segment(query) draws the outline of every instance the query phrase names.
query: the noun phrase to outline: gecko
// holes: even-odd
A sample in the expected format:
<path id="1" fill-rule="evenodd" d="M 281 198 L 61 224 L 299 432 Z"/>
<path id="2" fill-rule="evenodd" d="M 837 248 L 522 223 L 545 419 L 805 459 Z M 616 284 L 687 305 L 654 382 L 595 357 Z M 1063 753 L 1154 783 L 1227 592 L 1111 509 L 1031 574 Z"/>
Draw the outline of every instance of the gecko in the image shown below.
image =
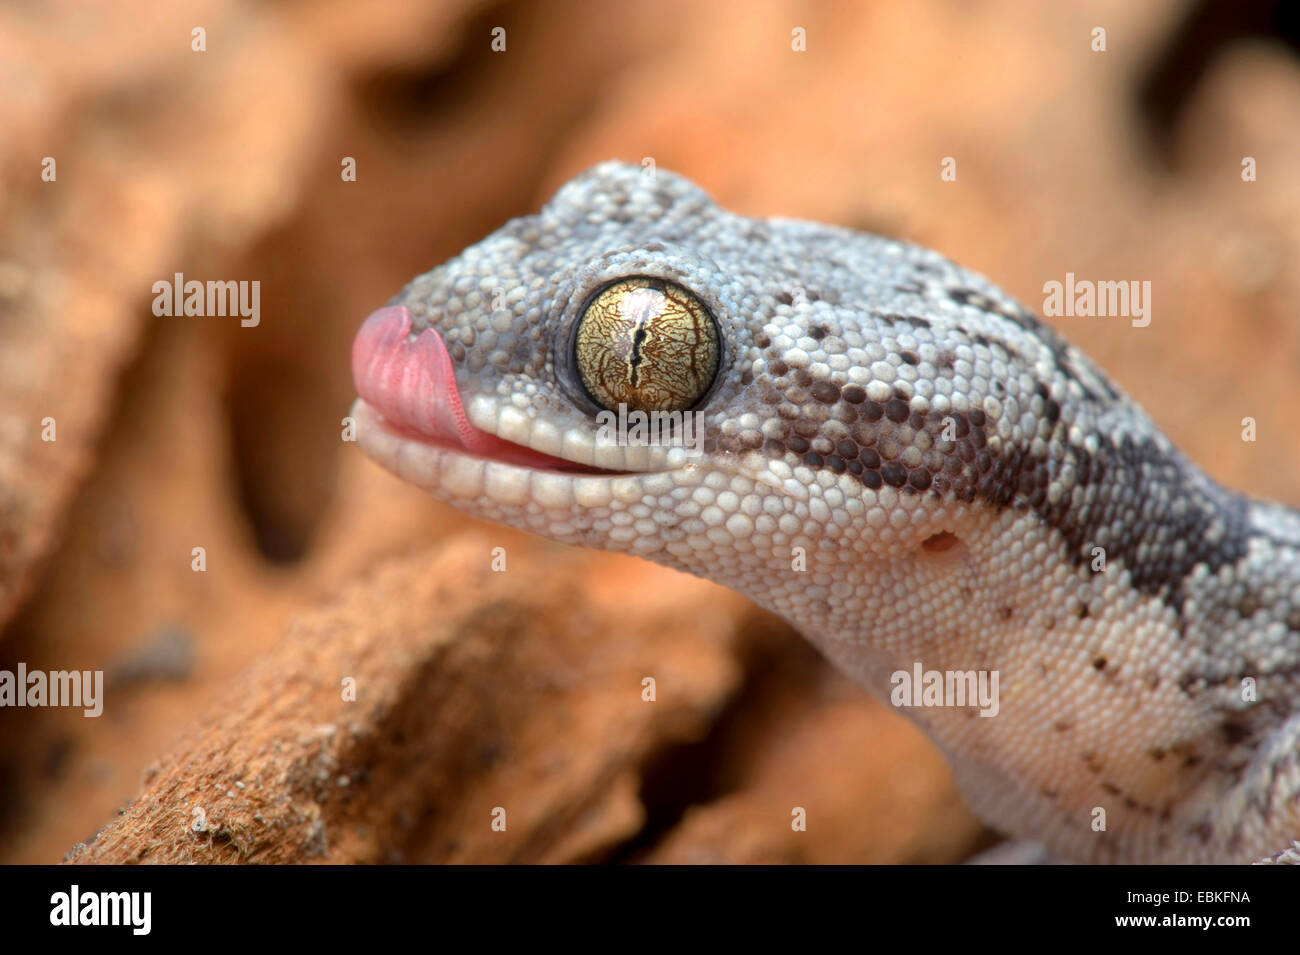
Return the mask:
<path id="1" fill-rule="evenodd" d="M 1300 513 L 1223 488 L 1181 454 L 1119 385 L 1055 330 L 988 280 L 920 246 L 838 226 L 730 213 L 686 177 L 610 161 L 569 180 L 538 213 L 518 218 L 410 283 L 362 323 L 352 346 L 355 438 L 365 454 L 398 476 L 472 515 L 566 543 L 638 556 L 727 586 L 788 621 L 843 673 L 917 723 L 943 753 L 971 810 L 999 832 L 1042 844 L 1056 858 L 1086 863 L 1211 863 L 1295 856 L 1300 830 Z M 968 676 L 993 676 L 994 706 L 961 699 Z M 627 421 L 662 423 L 657 440 L 637 440 Z"/>

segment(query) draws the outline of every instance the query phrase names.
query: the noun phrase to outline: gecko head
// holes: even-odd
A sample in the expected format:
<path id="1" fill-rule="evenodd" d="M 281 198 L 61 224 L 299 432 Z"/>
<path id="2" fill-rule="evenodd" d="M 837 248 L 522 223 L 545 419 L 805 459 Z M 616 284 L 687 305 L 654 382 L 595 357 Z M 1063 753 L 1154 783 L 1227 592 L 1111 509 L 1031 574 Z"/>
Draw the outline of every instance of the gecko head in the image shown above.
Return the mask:
<path id="1" fill-rule="evenodd" d="M 996 344 L 999 318 L 973 319 L 971 305 L 947 298 L 955 267 L 930 251 L 864 234 L 810 223 L 745 218 L 720 209 L 701 189 L 677 175 L 606 162 L 573 179 L 536 215 L 519 218 L 413 282 L 363 324 L 353 348 L 358 440 L 366 453 L 391 471 L 469 513 L 570 543 L 631 552 L 748 590 L 744 579 L 788 565 L 797 547 L 832 566 L 874 558 L 886 563 L 939 539 L 944 553 L 1002 446 L 1032 437 L 1048 394 L 1026 395 L 1033 383 Z M 1008 472 L 989 493 L 1033 493 L 1041 476 Z M 990 406 L 992 374 L 1008 383 Z M 968 344 L 951 329 L 986 331 Z"/>
<path id="2" fill-rule="evenodd" d="M 724 450 L 719 439 L 738 435 L 730 403 L 747 385 L 737 361 L 746 340 L 746 274 L 734 274 L 707 254 L 711 235 L 724 236 L 735 220 L 695 185 L 674 174 L 607 162 L 570 181 L 537 215 L 520 218 L 415 281 L 363 323 L 352 348 L 358 439 L 364 451 L 386 468 L 468 512 L 569 542 L 648 554 L 665 548 L 664 526 L 704 512 L 703 499 L 744 478 L 737 448 Z"/>

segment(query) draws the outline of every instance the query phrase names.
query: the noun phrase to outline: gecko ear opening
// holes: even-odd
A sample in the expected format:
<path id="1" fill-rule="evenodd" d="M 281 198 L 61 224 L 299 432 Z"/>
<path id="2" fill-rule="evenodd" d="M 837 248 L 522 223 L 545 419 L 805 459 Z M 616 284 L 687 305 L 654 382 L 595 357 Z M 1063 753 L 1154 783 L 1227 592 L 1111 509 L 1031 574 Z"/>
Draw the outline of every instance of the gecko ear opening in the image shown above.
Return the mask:
<path id="1" fill-rule="evenodd" d="M 934 562 L 946 565 L 952 563 L 963 563 L 967 553 L 967 549 L 963 541 L 956 535 L 950 532 L 943 531 L 931 535 L 921 542 L 921 551 L 923 556 Z"/>
<path id="2" fill-rule="evenodd" d="M 960 545 L 960 539 L 950 532 L 945 531 L 930 536 L 922 542 L 922 549 L 928 553 L 936 554 L 945 553 Z"/>
<path id="3" fill-rule="evenodd" d="M 953 572 L 967 563 L 968 549 L 964 541 L 955 534 L 947 531 L 942 531 L 931 535 L 923 540 L 920 545 L 919 557 L 935 571 L 941 573 Z"/>

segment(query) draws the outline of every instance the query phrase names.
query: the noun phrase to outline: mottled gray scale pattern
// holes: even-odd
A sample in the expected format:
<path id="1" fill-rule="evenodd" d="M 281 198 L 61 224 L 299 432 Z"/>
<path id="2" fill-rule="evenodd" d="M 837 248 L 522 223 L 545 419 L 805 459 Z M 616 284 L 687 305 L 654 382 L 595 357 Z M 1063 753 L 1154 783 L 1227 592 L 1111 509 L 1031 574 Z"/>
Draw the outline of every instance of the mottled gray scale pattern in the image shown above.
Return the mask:
<path id="1" fill-rule="evenodd" d="M 394 301 L 411 312 L 414 333 L 435 327 L 448 345 L 460 394 L 473 424 L 502 438 L 600 471 L 578 474 L 536 471 L 404 441 L 362 414 L 361 445 L 386 466 L 471 513 L 571 543 L 630 553 L 728 585 L 791 621 L 841 669 L 887 700 L 891 673 L 919 664 L 940 669 L 996 669 L 1002 676 L 1002 708 L 988 720 L 965 708 L 906 709 L 948 756 L 971 807 L 997 828 L 1043 841 L 1061 855 L 1085 861 L 1241 861 L 1279 852 L 1300 830 L 1300 514 L 1222 489 L 1182 456 L 1122 390 L 1059 333 L 986 279 L 918 246 L 818 223 L 736 216 L 679 176 L 609 163 L 576 177 L 538 214 L 517 220 L 411 283 Z M 703 456 L 605 445 L 597 437 L 593 399 L 581 387 L 570 342 L 583 305 L 605 283 L 642 275 L 682 286 L 715 317 L 722 349 L 717 378 L 696 407 L 704 426 Z M 1103 832 L 1089 824 L 1098 807 L 1109 815 Z"/>
<path id="2" fill-rule="evenodd" d="M 1100 433 L 1095 452 L 1067 439 L 1081 412 L 1065 415 L 1048 382 L 1033 379 L 1030 406 L 1039 427 L 1012 444 L 995 440 L 1005 411 L 990 419 L 981 408 L 949 413 L 911 411 L 914 386 L 900 382 L 886 402 L 867 401 L 864 391 L 838 374 L 816 379 L 806 368 L 791 369 L 768 342 L 764 352 L 767 367 L 755 377 L 760 402 L 775 406 L 784 421 L 762 446 L 768 455 L 855 476 L 872 490 L 888 485 L 909 494 L 925 491 L 967 502 L 978 499 L 991 506 L 1029 508 L 1062 534 L 1064 555 L 1075 564 L 1087 565 L 1096 546 L 1131 570 L 1133 586 L 1181 608 L 1184 576 L 1201 563 L 1212 572 L 1241 560 L 1246 550 L 1245 500 L 1214 485 L 1167 444 L 1123 433 L 1117 442 Z M 1046 339 L 1044 326 L 1024 310 L 999 310 L 987 297 L 962 288 L 953 300 L 1004 317 Z M 983 356 L 1011 367 L 1020 359 L 1013 342 L 969 334 L 977 368 Z M 830 355 L 845 349 L 826 322 L 815 322 L 808 333 Z M 927 383 L 955 378 L 953 354 L 945 350 L 927 369 Z M 916 367 L 922 363 L 916 349 L 898 346 L 894 353 L 903 365 Z M 1010 391 L 996 378 L 992 385 L 1001 410 Z M 930 329 L 900 316 L 884 316 L 886 321 Z M 1064 346 L 1058 337 L 1051 347 L 1058 364 Z M 1132 515 L 1135 488 L 1144 490 L 1136 515 Z M 1054 481 L 1060 492 L 1048 499 Z M 953 440 L 944 439 L 945 421 Z"/>

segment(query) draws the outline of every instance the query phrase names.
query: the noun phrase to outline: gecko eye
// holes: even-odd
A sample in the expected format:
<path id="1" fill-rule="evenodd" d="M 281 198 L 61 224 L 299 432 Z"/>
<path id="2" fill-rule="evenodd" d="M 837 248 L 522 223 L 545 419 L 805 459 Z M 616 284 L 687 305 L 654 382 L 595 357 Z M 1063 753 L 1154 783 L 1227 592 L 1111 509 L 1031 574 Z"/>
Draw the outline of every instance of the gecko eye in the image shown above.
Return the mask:
<path id="1" fill-rule="evenodd" d="M 621 403 L 629 410 L 656 411 L 685 411 L 696 405 L 713 384 L 720 362 L 719 329 L 709 309 L 692 293 L 676 283 L 649 277 L 630 277 L 611 282 L 593 294 L 584 307 L 574 332 L 574 362 L 584 387 L 596 405 L 615 411 Z"/>

